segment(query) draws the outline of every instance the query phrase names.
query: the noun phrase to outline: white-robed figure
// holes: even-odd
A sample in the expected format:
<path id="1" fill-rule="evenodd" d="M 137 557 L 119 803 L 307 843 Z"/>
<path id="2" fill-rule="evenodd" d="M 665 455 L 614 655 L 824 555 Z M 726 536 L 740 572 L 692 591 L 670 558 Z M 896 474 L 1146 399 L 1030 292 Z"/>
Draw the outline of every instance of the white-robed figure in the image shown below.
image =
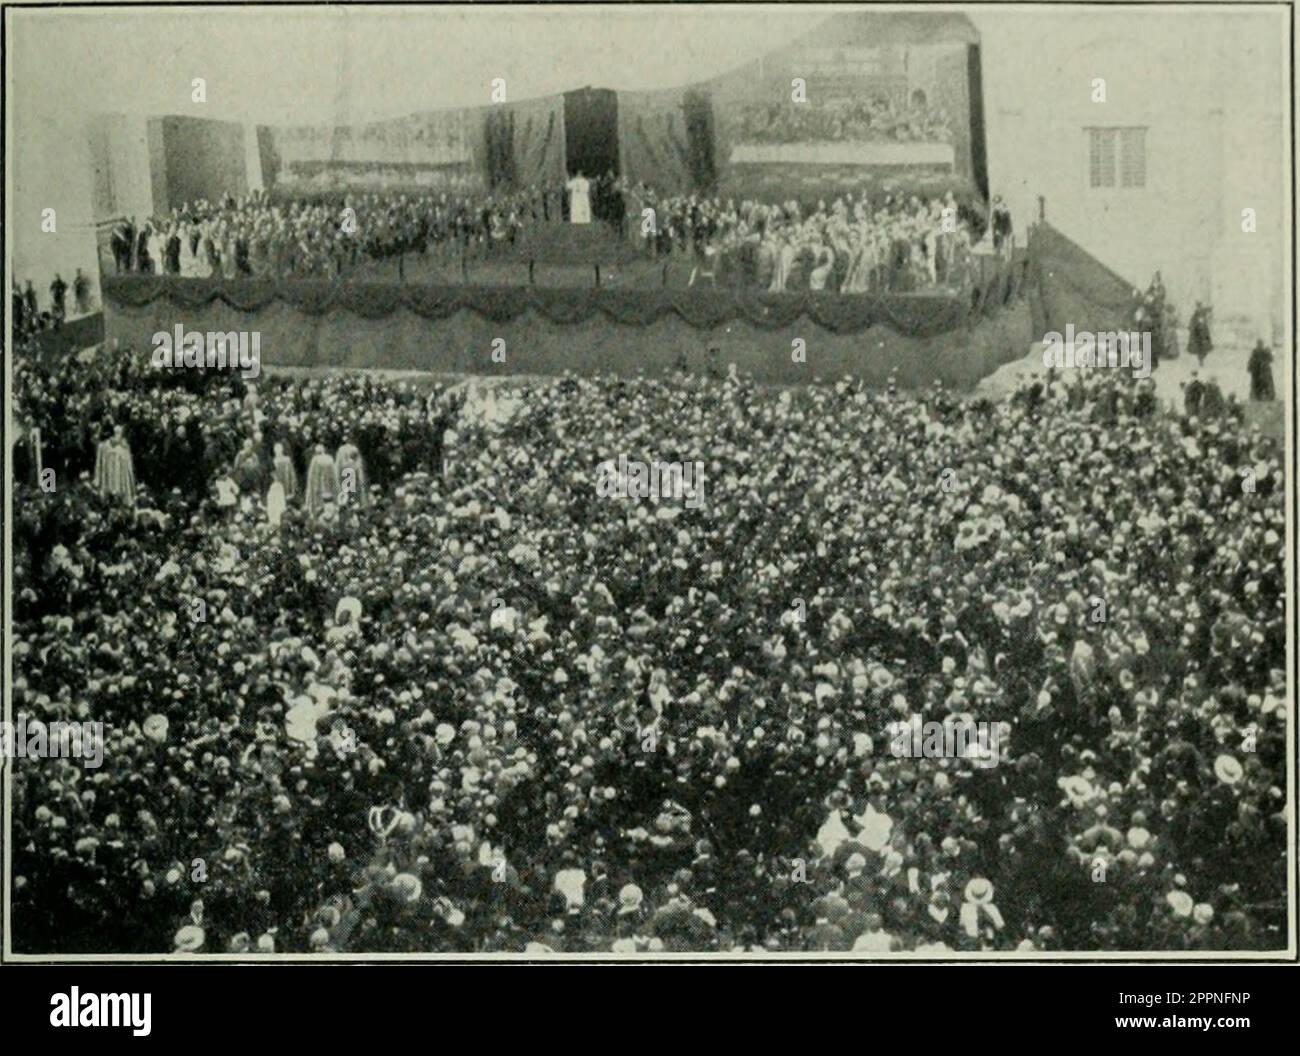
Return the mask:
<path id="1" fill-rule="evenodd" d="M 349 441 L 345 441 L 337 450 L 335 458 L 339 481 L 339 504 L 343 505 L 354 501 L 359 504 L 364 502 L 368 485 L 364 463 L 358 448 Z"/>
<path id="2" fill-rule="evenodd" d="M 97 447 L 94 480 L 95 488 L 101 495 L 113 497 L 131 506 L 135 506 L 135 482 L 132 455 L 122 426 L 118 425 L 114 427 L 112 436 L 101 441 Z"/>
<path id="3" fill-rule="evenodd" d="M 570 222 L 576 224 L 587 224 L 591 222 L 590 190 L 590 184 L 586 177 L 580 173 L 568 181 L 566 186 L 570 196 Z"/>
<path id="4" fill-rule="evenodd" d="M 337 468 L 334 460 L 326 451 L 324 445 L 318 443 L 308 469 L 305 502 L 308 513 L 314 518 L 321 514 L 327 503 L 336 503 L 339 490 L 339 482 Z"/>
<path id="5" fill-rule="evenodd" d="M 265 500 L 267 521 L 270 526 L 278 529 L 287 506 L 285 488 L 278 478 L 270 485 Z"/>

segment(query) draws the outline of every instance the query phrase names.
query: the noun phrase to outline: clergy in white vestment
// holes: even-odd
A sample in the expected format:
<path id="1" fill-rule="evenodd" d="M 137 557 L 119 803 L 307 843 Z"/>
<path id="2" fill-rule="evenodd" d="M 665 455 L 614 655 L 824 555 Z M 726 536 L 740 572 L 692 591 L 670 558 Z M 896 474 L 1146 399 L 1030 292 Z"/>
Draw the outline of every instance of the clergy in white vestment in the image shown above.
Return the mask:
<path id="1" fill-rule="evenodd" d="M 286 500 L 285 489 L 282 483 L 277 479 L 270 485 L 266 497 L 266 512 L 268 524 L 274 528 L 279 528 L 286 506 Z"/>
<path id="2" fill-rule="evenodd" d="M 591 222 L 590 189 L 590 183 L 581 173 L 569 180 L 566 186 L 570 196 L 570 222 L 576 224 L 586 224 Z"/>

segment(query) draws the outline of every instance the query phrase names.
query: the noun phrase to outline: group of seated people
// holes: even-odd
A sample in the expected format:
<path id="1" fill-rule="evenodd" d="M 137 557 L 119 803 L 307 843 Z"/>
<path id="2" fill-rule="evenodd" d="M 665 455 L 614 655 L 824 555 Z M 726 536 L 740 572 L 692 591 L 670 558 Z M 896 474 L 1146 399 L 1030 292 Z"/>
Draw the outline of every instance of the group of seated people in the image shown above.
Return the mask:
<path id="1" fill-rule="evenodd" d="M 641 200 L 655 211 L 655 231 L 642 236 L 658 255 L 688 248 L 702 265 L 697 272 L 718 284 L 777 292 L 804 289 L 850 293 L 899 292 L 962 286 L 971 278 L 971 249 L 980 239 L 984 220 L 949 194 L 945 198 L 887 197 L 874 203 L 865 195 L 845 194 L 828 204 L 822 199 L 809 207 L 795 200 L 772 204 L 688 195 L 661 198 L 641 188 Z"/>
<path id="2" fill-rule="evenodd" d="M 752 104 L 739 108 L 731 133 L 734 142 L 779 144 L 819 142 L 950 142 L 953 135 L 947 115 L 942 108 L 927 106 L 923 93 L 918 92 L 905 104 L 879 96 L 864 101 L 846 100 L 800 103 Z"/>

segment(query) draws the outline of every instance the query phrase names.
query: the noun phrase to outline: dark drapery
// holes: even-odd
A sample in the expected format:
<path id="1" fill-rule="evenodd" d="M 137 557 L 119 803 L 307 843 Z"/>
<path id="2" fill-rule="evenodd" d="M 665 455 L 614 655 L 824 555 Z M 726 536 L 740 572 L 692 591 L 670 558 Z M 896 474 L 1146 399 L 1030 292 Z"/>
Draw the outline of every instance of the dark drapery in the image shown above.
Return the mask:
<path id="1" fill-rule="evenodd" d="M 861 295 L 809 291 L 782 293 L 693 288 L 637 290 L 483 286 L 423 286 L 380 284 L 342 284 L 327 281 L 203 280 L 147 275 L 112 276 L 104 278 L 104 297 L 115 304 L 139 308 L 162 298 L 178 308 L 198 310 L 218 300 L 242 312 L 256 312 L 280 302 L 312 317 L 343 309 L 364 319 L 381 319 L 404 308 L 427 320 L 443 320 L 465 309 L 492 321 L 507 322 L 532 310 L 552 323 L 579 323 L 598 315 L 624 325 L 648 326 L 667 316 L 675 316 L 698 329 L 710 329 L 735 321 L 774 331 L 804 319 L 836 334 L 854 334 L 882 324 L 907 337 L 928 337 L 956 329 L 978 316 L 991 314 L 1020 296 L 1027 272 L 1024 261 L 990 269 L 987 279 L 967 294 Z"/>

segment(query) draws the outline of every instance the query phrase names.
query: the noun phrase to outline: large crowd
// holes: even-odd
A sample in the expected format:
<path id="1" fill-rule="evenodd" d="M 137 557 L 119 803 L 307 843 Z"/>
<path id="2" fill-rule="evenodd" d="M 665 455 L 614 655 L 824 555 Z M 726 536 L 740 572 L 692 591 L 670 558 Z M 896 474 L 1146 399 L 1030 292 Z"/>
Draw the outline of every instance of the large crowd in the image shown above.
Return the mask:
<path id="1" fill-rule="evenodd" d="M 1123 370 L 1030 377 L 1003 401 L 839 383 L 773 391 L 740 377 L 560 378 L 528 384 L 508 421 L 472 414 L 454 390 L 350 378 L 263 377 L 256 392 L 231 374 L 151 374 L 142 352 L 112 348 L 56 365 L 15 362 L 17 416 L 44 429 L 56 489 L 26 483 L 34 452 L 20 451 L 14 527 L 14 715 L 103 721 L 110 731 L 99 770 L 68 759 L 14 761 L 11 918 L 14 950 L 215 953 L 433 951 L 838 951 L 1278 949 L 1286 945 L 1285 491 L 1278 447 L 1231 414 L 1207 418 L 1165 409 Z M 305 507 L 299 492 L 275 518 L 262 499 L 266 473 L 234 473 L 249 446 L 281 483 L 284 457 L 304 480 L 322 450 L 357 449 L 366 486 L 339 508 Z M 616 458 L 704 462 L 706 501 L 596 498 L 598 465 Z M 889 746 L 891 722 L 1005 723 L 1001 760 L 896 757 Z M 117 428 L 134 462 L 133 492 L 91 477 L 98 442 Z"/>
<path id="2" fill-rule="evenodd" d="M 697 193 L 669 195 L 606 173 L 592 180 L 592 216 L 642 247 L 650 258 L 688 257 L 698 272 L 721 284 L 779 292 L 806 289 L 858 293 L 958 287 L 971 280 L 971 249 L 983 233 L 984 217 L 952 197 L 927 199 L 846 194 L 831 201 L 766 203 Z M 123 218 L 109 235 L 114 271 L 174 275 L 189 278 L 365 278 L 367 266 L 380 261 L 489 259 L 542 225 L 566 221 L 569 201 L 562 185 L 493 193 L 362 194 L 284 198 L 259 193 L 240 199 L 191 203 L 143 223 Z"/>
<path id="3" fill-rule="evenodd" d="M 355 274 L 358 264 L 429 253 L 483 255 L 517 241 L 521 234 L 536 224 L 561 221 L 565 207 L 562 187 L 532 188 L 515 192 L 321 194 L 278 198 L 259 192 L 238 199 L 230 195 L 217 202 L 199 201 L 175 208 L 170 214 L 141 221 L 127 217 L 114 226 L 109 241 L 115 271 L 170 275 L 192 278 L 331 278 Z"/>
<path id="4" fill-rule="evenodd" d="M 637 190 L 633 215 L 646 205 L 654 210 L 654 225 L 643 230 L 643 236 L 661 254 L 689 245 L 701 272 L 711 275 L 715 283 L 780 292 L 807 290 L 852 293 L 904 292 L 966 285 L 974 278 L 972 248 L 981 238 L 984 218 L 948 194 L 945 198 L 884 197 L 873 204 L 866 195 L 845 194 L 831 201 L 766 203 L 690 195 L 660 197 L 649 190 Z"/>
<path id="5" fill-rule="evenodd" d="M 731 135 L 738 143 L 805 144 L 813 142 L 950 142 L 953 137 L 948 116 L 942 108 L 928 105 L 922 96 L 903 103 L 878 96 L 865 101 L 853 100 L 825 101 L 815 105 L 793 105 L 786 103 L 775 105 L 752 104 L 738 108 Z"/>

